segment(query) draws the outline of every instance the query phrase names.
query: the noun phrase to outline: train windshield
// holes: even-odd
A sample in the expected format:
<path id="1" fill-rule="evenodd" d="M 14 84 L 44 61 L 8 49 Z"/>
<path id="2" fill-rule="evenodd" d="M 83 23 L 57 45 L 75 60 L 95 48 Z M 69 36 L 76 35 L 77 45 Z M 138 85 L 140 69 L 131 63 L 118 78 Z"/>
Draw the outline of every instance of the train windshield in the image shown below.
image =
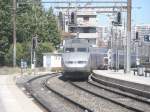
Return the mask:
<path id="1" fill-rule="evenodd" d="M 87 48 L 77 48 L 77 51 L 80 52 L 87 52 Z"/>
<path id="2" fill-rule="evenodd" d="M 66 47 L 65 52 L 74 52 L 74 48 L 67 48 Z"/>

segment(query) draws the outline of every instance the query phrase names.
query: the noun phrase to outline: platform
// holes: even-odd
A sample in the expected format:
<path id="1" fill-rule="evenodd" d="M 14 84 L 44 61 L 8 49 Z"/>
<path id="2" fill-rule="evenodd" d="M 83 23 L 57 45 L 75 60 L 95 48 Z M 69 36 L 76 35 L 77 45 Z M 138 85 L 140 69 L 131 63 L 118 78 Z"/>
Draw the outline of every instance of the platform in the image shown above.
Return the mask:
<path id="1" fill-rule="evenodd" d="M 96 74 L 111 78 L 122 80 L 126 81 L 133 82 L 146 85 L 150 85 L 150 77 L 147 77 L 135 75 L 134 74 L 132 70 L 131 73 L 125 73 L 123 72 L 125 71 L 121 70 L 117 72 L 116 72 L 113 70 L 94 70 L 93 72 Z"/>
<path id="2" fill-rule="evenodd" d="M 15 84 L 14 80 L 13 79 L 14 75 L 0 75 L 0 112 L 43 112 L 32 100 L 32 99 L 27 97 Z"/>
<path id="3" fill-rule="evenodd" d="M 94 70 L 93 72 L 93 76 L 94 76 L 98 79 L 104 81 L 106 81 L 113 84 L 121 85 L 121 86 L 130 89 L 128 88 L 132 88 L 148 93 L 150 93 L 150 77 L 138 76 L 136 74 L 135 76 L 133 72 L 129 73 L 126 73 L 126 74 L 122 71 L 124 70 L 121 70 L 117 72 L 115 72 L 111 70 Z"/>

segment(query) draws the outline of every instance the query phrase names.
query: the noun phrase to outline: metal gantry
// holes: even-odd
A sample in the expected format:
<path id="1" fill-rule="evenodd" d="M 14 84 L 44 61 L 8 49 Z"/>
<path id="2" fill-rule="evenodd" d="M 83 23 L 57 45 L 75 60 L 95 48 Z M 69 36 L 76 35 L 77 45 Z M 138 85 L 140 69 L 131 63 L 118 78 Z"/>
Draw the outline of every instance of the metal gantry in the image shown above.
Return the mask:
<path id="1" fill-rule="evenodd" d="M 122 3 L 126 4 L 128 2 L 125 0 L 116 0 L 118 1 L 114 0 L 116 1 L 112 0 L 87 0 L 89 1 L 85 0 L 42 0 L 41 4 L 42 3 L 47 4 L 51 3 L 50 4 L 66 3 L 78 3 L 82 4 L 87 3 L 100 3 L 113 4 L 111 3 L 116 4 L 121 4 L 119 3 L 124 4 Z M 25 2 L 21 0 L 18 1 L 21 3 L 32 3 L 30 2 Z"/>

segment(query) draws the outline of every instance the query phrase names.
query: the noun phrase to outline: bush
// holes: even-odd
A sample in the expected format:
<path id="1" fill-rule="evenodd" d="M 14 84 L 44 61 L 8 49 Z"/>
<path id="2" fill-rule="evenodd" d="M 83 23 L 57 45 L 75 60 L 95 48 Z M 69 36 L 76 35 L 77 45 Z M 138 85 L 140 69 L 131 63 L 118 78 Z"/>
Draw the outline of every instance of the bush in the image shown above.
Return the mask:
<path id="1" fill-rule="evenodd" d="M 16 63 L 19 67 L 21 63 L 21 59 L 24 59 L 27 63 L 29 66 L 31 62 L 31 43 L 29 42 L 27 43 L 21 43 L 23 44 L 19 43 L 16 43 Z M 38 47 L 36 51 L 36 62 L 37 60 L 36 64 L 37 63 L 36 65 L 39 67 L 41 67 L 43 62 L 43 54 L 41 53 L 51 52 L 55 49 L 54 48 L 51 43 L 47 42 L 43 42 L 45 43 L 40 43 L 39 42 Z M 11 45 L 11 46 L 8 51 L 8 52 L 5 56 L 5 62 L 8 64 L 6 65 L 12 66 L 13 60 L 13 45 Z"/>
<path id="2" fill-rule="evenodd" d="M 22 44 L 18 43 L 16 43 L 16 64 L 19 65 L 20 65 L 20 63 L 21 59 L 22 59 L 26 58 L 26 54 L 25 56 L 26 52 L 24 51 L 26 51 Z M 8 52 L 5 57 L 5 62 L 6 60 L 7 65 L 12 66 L 13 60 L 13 46 L 12 44 L 10 48 L 9 48 Z"/>
<path id="3" fill-rule="evenodd" d="M 63 68 L 61 67 L 55 67 L 50 70 L 53 72 L 62 72 L 63 70 Z"/>

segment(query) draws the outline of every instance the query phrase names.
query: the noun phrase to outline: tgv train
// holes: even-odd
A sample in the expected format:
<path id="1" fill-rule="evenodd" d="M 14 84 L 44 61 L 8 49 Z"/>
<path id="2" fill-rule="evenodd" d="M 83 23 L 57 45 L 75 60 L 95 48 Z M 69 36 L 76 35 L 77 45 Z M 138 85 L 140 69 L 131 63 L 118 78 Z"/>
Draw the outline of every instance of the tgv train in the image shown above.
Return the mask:
<path id="1" fill-rule="evenodd" d="M 69 77 L 81 77 L 81 76 L 85 77 L 89 75 L 90 74 L 92 69 L 96 69 L 101 66 L 104 65 L 104 61 L 103 63 L 104 57 L 107 55 L 104 53 L 95 53 L 90 51 L 94 51 L 90 45 L 87 40 L 83 39 L 74 38 L 76 39 L 71 39 L 66 41 L 64 47 L 63 51 L 64 51 L 62 55 L 62 63 L 64 74 L 63 72 L 64 76 Z"/>
<path id="2" fill-rule="evenodd" d="M 116 50 L 118 51 L 113 50 L 111 56 L 111 64 L 110 64 L 113 69 L 123 69 L 125 64 L 124 65 L 125 60 L 124 51 L 122 50 Z M 136 53 L 135 52 L 131 52 L 131 58 L 130 63 L 131 61 L 131 67 L 136 67 Z"/>
<path id="3" fill-rule="evenodd" d="M 108 49 L 106 48 L 95 48 L 91 47 L 87 40 L 83 39 L 75 38 L 76 39 L 71 39 L 67 40 L 65 44 L 63 49 L 62 60 L 63 72 L 64 76 L 69 77 L 75 77 L 79 78 L 83 76 L 83 77 L 87 77 L 91 72 L 94 69 L 107 69 L 108 67 L 108 61 L 110 57 L 108 55 Z M 124 56 L 123 51 L 118 51 L 117 56 L 114 51 L 111 58 L 112 62 L 111 67 L 114 68 L 118 65 L 119 68 L 122 68 L 124 65 Z M 134 66 L 136 65 L 136 58 L 135 54 L 132 53 L 131 58 L 131 65 Z M 118 57 L 118 59 L 116 58 Z M 117 59 L 117 62 L 116 60 Z"/>

